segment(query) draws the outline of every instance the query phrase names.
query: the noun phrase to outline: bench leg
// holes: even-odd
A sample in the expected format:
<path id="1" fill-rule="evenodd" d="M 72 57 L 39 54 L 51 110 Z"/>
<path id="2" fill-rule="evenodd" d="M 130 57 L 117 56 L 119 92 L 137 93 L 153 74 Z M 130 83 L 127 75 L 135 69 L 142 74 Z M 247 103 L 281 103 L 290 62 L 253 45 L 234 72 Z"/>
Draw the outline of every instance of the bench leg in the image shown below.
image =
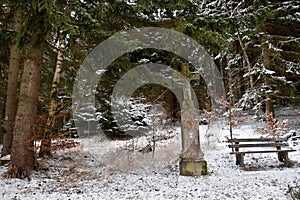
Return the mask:
<path id="1" fill-rule="evenodd" d="M 240 167 L 244 167 L 244 154 L 236 154 L 236 165 L 240 165 Z"/>
<path id="2" fill-rule="evenodd" d="M 288 166 L 289 166 L 289 163 L 288 152 L 280 152 L 279 151 L 278 156 L 279 161 L 284 162 L 285 165 Z"/>
<path id="3" fill-rule="evenodd" d="M 246 154 L 241 154 L 240 161 L 240 167 L 245 167 L 244 162 L 244 155 Z"/>
<path id="4" fill-rule="evenodd" d="M 280 162 L 284 162 L 284 153 L 283 152 L 279 152 L 278 155 L 278 159 Z"/>
<path id="5" fill-rule="evenodd" d="M 240 154 L 236 154 L 236 165 L 240 165 Z"/>

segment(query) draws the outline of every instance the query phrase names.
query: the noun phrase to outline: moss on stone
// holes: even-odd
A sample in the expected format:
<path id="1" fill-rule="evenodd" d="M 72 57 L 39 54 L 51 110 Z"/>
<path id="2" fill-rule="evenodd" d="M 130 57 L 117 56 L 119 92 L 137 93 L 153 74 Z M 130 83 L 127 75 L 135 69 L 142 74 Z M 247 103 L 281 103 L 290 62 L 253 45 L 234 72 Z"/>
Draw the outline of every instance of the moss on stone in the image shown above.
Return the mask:
<path id="1" fill-rule="evenodd" d="M 204 159 L 202 167 L 201 175 L 208 175 L 207 163 Z"/>
<path id="2" fill-rule="evenodd" d="M 199 161 L 199 160 L 195 162 L 196 161 L 188 160 L 184 160 L 179 163 L 180 169 L 180 175 L 187 176 L 193 176 L 208 175 L 207 164 L 208 163 L 204 160 Z"/>

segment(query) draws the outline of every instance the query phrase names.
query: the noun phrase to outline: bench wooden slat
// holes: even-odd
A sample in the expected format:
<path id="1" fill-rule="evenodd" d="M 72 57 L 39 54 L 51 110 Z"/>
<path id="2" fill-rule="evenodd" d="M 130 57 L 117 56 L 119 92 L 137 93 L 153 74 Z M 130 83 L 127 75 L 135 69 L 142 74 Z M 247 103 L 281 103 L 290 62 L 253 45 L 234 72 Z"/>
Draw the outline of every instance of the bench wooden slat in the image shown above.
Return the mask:
<path id="1" fill-rule="evenodd" d="M 291 148 L 287 148 L 281 149 L 281 147 L 286 147 L 290 145 L 287 142 L 288 138 L 280 138 L 276 137 L 272 138 L 266 138 L 260 137 L 262 138 L 238 138 L 228 139 L 228 143 L 232 143 L 227 146 L 232 149 L 232 153 L 231 151 L 230 154 L 235 154 L 236 156 L 236 164 L 241 166 L 241 168 L 245 166 L 244 162 L 244 158 L 245 154 L 264 153 L 277 153 L 278 155 L 278 160 L 285 163 L 286 166 L 289 166 L 290 162 L 287 153 L 297 151 Z M 253 147 L 260 147 L 260 149 L 258 149 L 248 150 Z M 272 151 L 269 147 L 273 147 L 274 148 Z M 250 148 L 246 150 L 244 150 L 244 149 L 246 148 Z M 242 151 L 240 151 L 240 148 L 242 148 Z"/>
<path id="2" fill-rule="evenodd" d="M 230 154 L 240 154 L 255 153 L 274 153 L 289 152 L 293 152 L 297 150 L 289 149 L 287 150 L 274 150 L 258 151 L 242 151 L 234 152 L 230 152 Z"/>
<path id="3" fill-rule="evenodd" d="M 262 141 L 269 142 L 273 142 L 271 141 L 280 142 L 287 141 L 287 138 L 234 138 L 232 139 L 228 139 L 229 144 L 230 143 L 237 142 L 264 142 Z"/>
<path id="4" fill-rule="evenodd" d="M 289 146 L 288 143 L 283 143 L 280 142 L 276 143 L 255 143 L 239 144 L 231 144 L 227 146 L 230 148 L 236 148 L 251 147 L 278 147 Z"/>

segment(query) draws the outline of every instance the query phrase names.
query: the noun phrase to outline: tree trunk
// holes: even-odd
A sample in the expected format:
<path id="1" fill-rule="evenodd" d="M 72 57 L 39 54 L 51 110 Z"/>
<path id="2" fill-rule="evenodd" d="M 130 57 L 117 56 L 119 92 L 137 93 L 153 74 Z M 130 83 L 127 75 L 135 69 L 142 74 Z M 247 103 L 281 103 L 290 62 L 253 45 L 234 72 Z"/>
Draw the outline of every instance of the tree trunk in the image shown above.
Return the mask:
<path id="1" fill-rule="evenodd" d="M 20 64 L 20 60 L 21 54 L 19 49 L 17 43 L 16 39 L 14 39 L 11 46 L 10 51 L 10 55 L 8 75 L 7 95 L 6 98 L 5 117 L 4 126 L 5 132 L 3 140 L 3 147 L 2 151 L 1 156 L 4 156 L 10 154 L 11 152 L 13 137 L 13 131 L 15 120 L 17 108 L 18 83 L 18 75 Z M 17 11 L 14 22 L 14 30 L 17 31 L 19 27 L 20 23 L 20 13 Z"/>
<path id="2" fill-rule="evenodd" d="M 272 94 L 266 94 L 265 100 L 266 102 L 266 107 L 265 116 L 272 115 L 273 119 L 275 116 L 273 103 L 273 99 Z M 270 68 L 270 54 L 268 50 L 264 50 L 262 51 L 263 63 L 266 69 Z M 271 87 L 267 78 L 268 77 L 264 77 L 264 83 L 270 87 Z"/>
<path id="3" fill-rule="evenodd" d="M 251 74 L 251 64 L 245 47 L 240 36 L 240 34 L 238 28 L 236 28 L 237 30 L 237 34 L 239 43 L 243 53 L 245 59 L 247 64 L 247 67 L 249 75 L 249 80 L 251 93 L 255 93 L 254 85 L 253 76 Z M 258 100 L 256 96 L 255 99 L 255 104 L 258 104 Z"/>
<path id="4" fill-rule="evenodd" d="M 32 49 L 26 48 L 26 58 L 24 64 L 24 68 L 20 88 L 19 102 L 17 112 L 15 124 L 14 129 L 14 136 L 12 146 L 11 161 L 13 166 L 8 173 L 13 177 L 24 178 L 29 176 L 34 168 L 36 163 L 33 142 L 33 132 L 37 110 L 38 97 L 39 93 L 40 80 L 42 60 L 42 54 L 41 50 L 37 49 Z"/>
<path id="5" fill-rule="evenodd" d="M 55 113 L 57 109 L 57 101 L 56 99 L 57 95 L 57 91 L 60 80 L 60 78 L 62 70 L 63 56 L 63 52 L 65 47 L 64 45 L 64 41 L 63 38 L 60 42 L 59 48 L 58 50 L 56 66 L 54 74 L 51 88 L 50 99 L 50 103 L 48 112 L 48 116 L 45 129 L 44 131 L 44 135 L 42 141 L 39 155 L 40 157 L 47 156 L 51 156 L 51 141 L 52 127 L 54 126 L 55 120 Z"/>
<path id="6" fill-rule="evenodd" d="M 267 95 L 266 106 L 266 116 L 271 115 L 272 115 L 273 118 L 275 118 L 275 114 L 273 102 L 273 99 L 271 95 Z"/>
<path id="7" fill-rule="evenodd" d="M 249 78 L 250 90 L 253 95 L 255 93 L 254 82 L 253 77 L 250 72 L 251 72 L 251 65 L 250 60 L 247 53 L 246 48 L 242 40 L 238 25 L 236 25 L 235 30 L 236 28 L 237 36 L 239 43 L 240 47 L 241 47 L 244 58 L 247 64 L 248 74 L 249 72 Z M 222 1 L 225 6 L 226 11 L 227 9 L 228 15 L 229 13 L 233 14 L 229 9 L 225 0 L 222 0 Z M 258 104 L 258 98 L 255 96 L 254 98 L 255 104 Z M 258 111 L 261 112 L 261 110 Z"/>

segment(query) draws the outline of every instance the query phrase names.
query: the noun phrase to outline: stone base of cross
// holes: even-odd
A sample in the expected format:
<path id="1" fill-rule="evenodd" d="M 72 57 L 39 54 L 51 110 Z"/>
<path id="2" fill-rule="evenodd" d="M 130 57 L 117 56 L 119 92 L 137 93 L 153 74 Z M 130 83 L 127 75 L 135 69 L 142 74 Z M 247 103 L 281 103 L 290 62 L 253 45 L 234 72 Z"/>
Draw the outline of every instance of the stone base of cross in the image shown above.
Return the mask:
<path id="1" fill-rule="evenodd" d="M 204 159 L 188 158 L 181 158 L 181 160 L 179 163 L 179 165 L 180 175 L 185 176 L 194 176 L 207 175 L 207 163 Z"/>

